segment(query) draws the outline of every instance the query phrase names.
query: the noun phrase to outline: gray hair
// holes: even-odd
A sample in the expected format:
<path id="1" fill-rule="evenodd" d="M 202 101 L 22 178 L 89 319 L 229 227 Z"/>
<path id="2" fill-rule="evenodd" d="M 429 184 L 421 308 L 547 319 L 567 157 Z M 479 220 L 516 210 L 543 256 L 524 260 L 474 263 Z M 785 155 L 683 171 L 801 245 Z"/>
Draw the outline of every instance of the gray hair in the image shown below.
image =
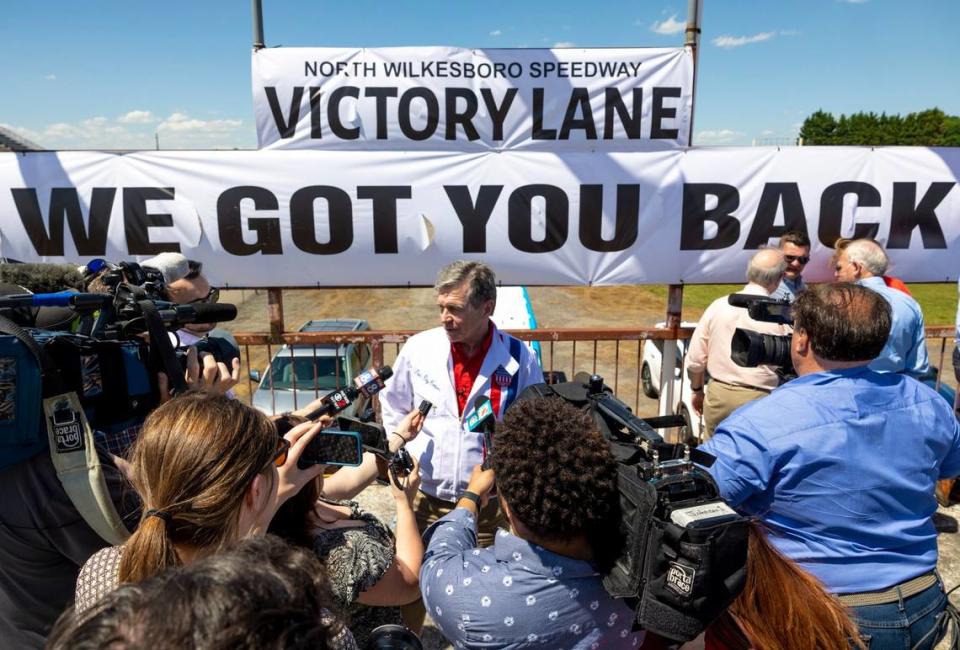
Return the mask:
<path id="1" fill-rule="evenodd" d="M 749 282 L 765 286 L 779 282 L 786 270 L 787 266 L 784 256 L 779 250 L 769 248 L 760 250 L 752 256 L 748 264 L 746 275 Z"/>
<path id="2" fill-rule="evenodd" d="M 852 262 L 857 262 L 874 276 L 883 276 L 887 269 L 889 264 L 889 259 L 881 246 L 872 240 L 868 239 L 858 239 L 849 243 L 844 250 L 848 260 Z"/>
<path id="3" fill-rule="evenodd" d="M 491 268 L 482 262 L 459 260 L 444 267 L 439 273 L 434 288 L 438 293 L 444 293 L 466 282 L 469 286 L 467 298 L 473 306 L 478 307 L 488 300 L 496 301 L 496 278 Z"/>

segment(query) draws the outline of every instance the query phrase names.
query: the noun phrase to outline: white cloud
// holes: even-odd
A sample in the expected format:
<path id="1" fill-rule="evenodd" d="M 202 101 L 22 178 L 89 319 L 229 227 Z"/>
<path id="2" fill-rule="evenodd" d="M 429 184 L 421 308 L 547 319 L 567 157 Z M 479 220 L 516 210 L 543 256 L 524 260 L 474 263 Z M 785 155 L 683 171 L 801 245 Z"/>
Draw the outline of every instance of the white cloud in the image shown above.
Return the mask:
<path id="1" fill-rule="evenodd" d="M 658 34 L 665 35 L 670 35 L 677 34 L 685 30 L 686 24 L 683 22 L 677 20 L 677 14 L 673 14 L 665 20 L 655 22 L 650 26 L 650 30 Z"/>
<path id="2" fill-rule="evenodd" d="M 45 80 L 50 81 L 55 81 L 58 77 L 54 74 L 47 74 L 44 78 Z"/>
<path id="3" fill-rule="evenodd" d="M 780 36 L 797 36 L 801 33 L 799 30 L 789 29 L 787 30 L 780 30 L 779 33 Z"/>
<path id="4" fill-rule="evenodd" d="M 700 145 L 715 145 L 730 144 L 744 137 L 744 133 L 727 129 L 720 130 L 705 130 L 696 133 L 694 140 L 695 144 Z"/>
<path id="5" fill-rule="evenodd" d="M 559 41 L 554 43 L 552 47 L 555 48 L 568 48 L 575 47 L 575 43 L 568 41 Z"/>
<path id="6" fill-rule="evenodd" d="M 186 132 L 201 131 L 209 133 L 222 133 L 231 131 L 237 129 L 242 126 L 243 122 L 239 120 L 222 119 L 218 120 L 204 120 L 193 118 L 182 112 L 175 112 L 158 125 L 158 130 L 165 130 L 177 132 Z"/>
<path id="7" fill-rule="evenodd" d="M 724 35 L 713 39 L 712 42 L 715 46 L 723 48 L 733 48 L 740 47 L 747 44 L 755 43 L 769 40 L 775 36 L 776 32 L 764 32 L 749 36 L 734 36 Z"/>
<path id="8" fill-rule="evenodd" d="M 497 29 L 490 32 L 489 33 L 490 36 L 494 37 L 498 37 L 502 35 L 502 31 L 499 29 Z"/>
<path id="9" fill-rule="evenodd" d="M 156 121 L 151 111 L 137 110 L 133 110 L 119 117 L 117 121 L 124 124 L 147 124 Z"/>
<path id="10" fill-rule="evenodd" d="M 255 144 L 253 131 L 246 128 L 242 119 L 216 119 L 208 120 L 196 119 L 182 111 L 175 112 L 157 124 L 158 119 L 151 111 L 135 110 L 113 119 L 102 116 L 97 116 L 73 122 L 55 122 L 39 128 L 28 128 L 12 125 L 8 127 L 32 141 L 50 149 L 66 150 L 73 149 L 153 149 L 155 145 L 155 133 L 159 131 L 160 145 L 164 149 L 253 148 Z"/>
<path id="11" fill-rule="evenodd" d="M 771 129 L 766 129 L 762 131 L 761 132 L 761 136 L 765 137 L 769 137 L 775 135 L 775 131 Z"/>

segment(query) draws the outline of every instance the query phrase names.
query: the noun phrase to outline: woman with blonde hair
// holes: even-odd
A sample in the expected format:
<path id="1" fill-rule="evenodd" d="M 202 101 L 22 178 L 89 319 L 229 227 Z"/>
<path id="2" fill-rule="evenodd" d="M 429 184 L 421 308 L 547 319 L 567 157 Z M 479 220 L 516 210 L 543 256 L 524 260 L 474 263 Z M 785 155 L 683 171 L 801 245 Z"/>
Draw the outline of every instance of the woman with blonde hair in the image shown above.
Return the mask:
<path id="1" fill-rule="evenodd" d="M 168 568 L 187 564 L 216 552 L 237 539 L 264 532 L 280 505 L 323 471 L 322 465 L 299 470 L 296 460 L 321 427 L 310 422 L 291 429 L 283 439 L 273 423 L 258 410 L 221 395 L 198 392 L 181 395 L 160 406 L 148 416 L 130 454 L 131 481 L 144 506 L 139 526 L 124 545 L 103 549 L 88 560 L 77 579 L 76 608 L 83 611 L 120 583 L 136 582 L 151 578 Z"/>

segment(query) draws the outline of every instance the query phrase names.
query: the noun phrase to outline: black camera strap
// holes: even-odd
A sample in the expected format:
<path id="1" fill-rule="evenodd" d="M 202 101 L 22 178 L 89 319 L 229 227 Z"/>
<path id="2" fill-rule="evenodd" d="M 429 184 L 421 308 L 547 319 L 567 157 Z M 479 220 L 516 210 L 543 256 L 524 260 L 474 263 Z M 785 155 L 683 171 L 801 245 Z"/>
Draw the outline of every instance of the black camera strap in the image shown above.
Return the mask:
<path id="1" fill-rule="evenodd" d="M 0 333 L 11 335 L 17 338 L 32 354 L 36 360 L 40 369 L 43 398 L 63 393 L 65 388 L 61 373 L 50 356 L 37 342 L 29 332 L 4 316 L 0 316 Z"/>
<path id="2" fill-rule="evenodd" d="M 177 359 L 173 344 L 164 326 L 163 321 L 153 301 L 149 300 L 139 300 L 138 304 L 142 312 L 145 325 L 150 338 L 150 353 L 149 366 L 153 372 L 164 372 L 168 379 L 171 394 L 176 395 L 184 392 L 188 389 L 183 371 Z"/>

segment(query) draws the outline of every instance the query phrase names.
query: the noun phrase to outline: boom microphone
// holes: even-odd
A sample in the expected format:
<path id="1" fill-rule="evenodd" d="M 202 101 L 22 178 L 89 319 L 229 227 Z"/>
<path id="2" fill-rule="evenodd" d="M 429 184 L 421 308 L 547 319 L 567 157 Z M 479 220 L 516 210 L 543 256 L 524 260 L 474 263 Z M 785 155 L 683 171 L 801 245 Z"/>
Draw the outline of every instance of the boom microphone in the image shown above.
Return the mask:
<path id="1" fill-rule="evenodd" d="M 0 282 L 19 285 L 34 293 L 49 293 L 69 289 L 80 291 L 84 290 L 84 282 L 82 274 L 78 272 L 76 266 L 68 264 L 17 263 L 5 263 L 0 265 Z"/>
<path id="2" fill-rule="evenodd" d="M 0 308 L 35 307 L 71 307 L 77 309 L 97 309 L 108 305 L 113 302 L 113 298 L 109 294 L 91 293 L 79 293 L 71 291 L 63 291 L 54 293 L 19 294 L 0 297 Z"/>

